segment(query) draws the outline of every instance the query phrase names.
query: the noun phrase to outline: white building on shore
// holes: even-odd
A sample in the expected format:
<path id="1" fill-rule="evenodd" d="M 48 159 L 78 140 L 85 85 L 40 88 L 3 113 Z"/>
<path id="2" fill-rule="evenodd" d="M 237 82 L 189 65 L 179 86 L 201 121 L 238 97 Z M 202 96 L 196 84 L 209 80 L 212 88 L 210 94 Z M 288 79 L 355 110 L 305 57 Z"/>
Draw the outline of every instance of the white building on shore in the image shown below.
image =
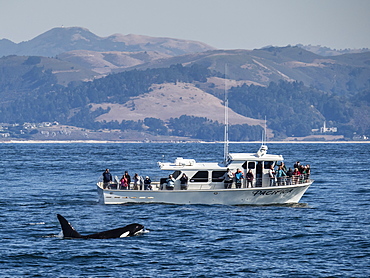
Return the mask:
<path id="1" fill-rule="evenodd" d="M 321 129 L 312 129 L 312 132 L 323 133 L 336 133 L 337 131 L 337 127 L 331 127 L 329 129 L 326 125 L 326 121 L 324 121 L 324 123 L 322 127 L 319 128 Z"/>

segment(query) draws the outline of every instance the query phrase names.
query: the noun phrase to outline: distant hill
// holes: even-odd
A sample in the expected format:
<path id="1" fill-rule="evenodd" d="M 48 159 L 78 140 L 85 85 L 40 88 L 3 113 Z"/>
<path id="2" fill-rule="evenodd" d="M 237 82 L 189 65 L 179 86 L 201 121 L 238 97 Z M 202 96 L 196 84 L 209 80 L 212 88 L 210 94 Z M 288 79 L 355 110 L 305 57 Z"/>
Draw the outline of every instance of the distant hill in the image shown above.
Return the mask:
<path id="1" fill-rule="evenodd" d="M 177 64 L 188 65 L 197 64 L 207 67 L 211 70 L 223 73 L 227 67 L 228 78 L 256 85 L 267 86 L 271 81 L 276 82 L 280 80 L 293 81 L 301 81 L 308 86 L 313 86 L 321 90 L 344 95 L 355 93 L 367 87 L 370 71 L 370 52 L 365 52 L 325 57 L 297 47 L 272 47 L 263 49 L 247 50 L 214 50 L 177 56 L 171 56 L 154 52 L 108 52 L 74 51 L 58 55 L 58 59 L 74 63 L 95 72 L 97 76 L 135 69 L 162 68 Z"/>
<path id="2" fill-rule="evenodd" d="M 358 53 L 369 52 L 370 50 L 369 48 L 355 49 L 331 49 L 331 48 L 318 45 L 315 46 L 311 45 L 305 45 L 299 44 L 295 46 L 297 46 L 304 49 L 319 55 L 324 56 L 335 56 L 345 54 L 351 54 Z"/>
<path id="3" fill-rule="evenodd" d="M 158 68 L 169 67 L 174 64 L 191 65 L 196 63 L 223 74 L 226 67 L 228 78 L 246 83 L 267 86 L 271 81 L 276 82 L 280 80 L 293 81 L 301 81 L 307 86 L 311 86 L 324 91 L 343 95 L 355 93 L 367 87 L 370 71 L 370 52 L 354 51 L 360 53 L 351 53 L 332 56 L 322 56 L 329 55 L 329 48 L 309 46 L 266 47 L 262 49 L 248 50 L 217 50 L 200 42 L 191 41 L 168 38 L 159 38 L 136 35 L 126 35 L 116 34 L 105 38 L 97 36 L 86 29 L 78 27 L 54 28 L 40 35 L 29 41 L 16 44 L 6 39 L 0 40 L 0 55 L 18 55 L 56 57 L 60 62 L 43 59 L 42 66 L 46 69 L 51 69 L 53 74 L 57 76 L 59 84 L 66 85 L 72 81 L 85 81 L 115 73 L 137 69 Z M 338 50 L 334 53 L 343 53 Z"/>
<path id="4" fill-rule="evenodd" d="M 123 71 L 127 68 L 133 67 L 139 65 L 150 62 L 157 59 L 163 59 L 168 58 L 173 56 L 166 54 L 154 51 L 131 52 L 109 51 L 105 52 L 101 52 L 86 50 L 75 50 L 73 51 L 65 52 L 57 56 L 58 59 L 72 63 L 91 70 L 100 75 L 105 75 L 110 73 Z"/>
<path id="5" fill-rule="evenodd" d="M 78 27 L 70 27 L 68 28 L 54 28 L 28 41 L 17 43 L 12 42 L 7 39 L 0 40 L 0 56 L 15 55 L 37 56 L 54 57 L 62 53 L 77 50 L 83 50 L 103 52 L 112 51 L 134 52 L 147 51 L 153 51 L 172 56 L 205 51 L 214 49 L 214 48 L 201 42 L 169 38 L 165 38 L 153 37 L 129 34 L 129 35 L 116 34 L 106 37 L 100 37 L 94 34 L 87 29 Z"/>
<path id="6" fill-rule="evenodd" d="M 126 70 L 168 67 L 173 64 L 181 64 L 185 65 L 198 64 L 206 67 L 217 72 L 224 73 L 226 68 L 228 78 L 236 80 L 242 80 L 252 83 L 267 86 L 271 81 L 276 82 L 280 80 L 290 81 L 301 81 L 307 86 L 311 86 L 324 91 L 344 95 L 349 94 L 353 94 L 368 87 L 370 72 L 370 52 L 350 54 L 328 57 L 324 57 L 313 53 L 298 47 L 275 47 L 252 50 L 216 50 L 179 56 L 156 60 L 126 69 Z"/>
<path id="7" fill-rule="evenodd" d="M 72 81 L 84 81 L 93 80 L 100 75 L 93 71 L 88 67 L 83 67 L 77 64 L 57 59 L 37 56 L 19 56 L 11 55 L 0 58 L 0 94 L 5 91 L 16 92 L 20 90 L 29 90 L 36 87 L 29 87 L 31 83 L 37 83 L 38 75 L 34 72 L 41 72 L 50 71 L 50 75 L 55 76 L 57 84 L 66 85 Z"/>

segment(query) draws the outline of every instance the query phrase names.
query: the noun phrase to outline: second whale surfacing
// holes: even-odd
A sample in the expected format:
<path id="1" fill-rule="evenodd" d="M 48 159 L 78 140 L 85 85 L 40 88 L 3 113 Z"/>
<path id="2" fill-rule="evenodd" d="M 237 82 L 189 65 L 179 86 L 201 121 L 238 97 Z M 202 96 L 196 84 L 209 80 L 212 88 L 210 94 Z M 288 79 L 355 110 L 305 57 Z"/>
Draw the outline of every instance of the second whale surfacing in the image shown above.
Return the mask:
<path id="1" fill-rule="evenodd" d="M 104 239 L 117 238 L 128 237 L 138 235 L 144 232 L 144 226 L 136 223 L 130 224 L 124 227 L 118 228 L 97 233 L 88 235 L 83 235 L 79 234 L 63 216 L 57 213 L 57 217 L 61 225 L 64 238 L 72 238 L 95 239 Z"/>

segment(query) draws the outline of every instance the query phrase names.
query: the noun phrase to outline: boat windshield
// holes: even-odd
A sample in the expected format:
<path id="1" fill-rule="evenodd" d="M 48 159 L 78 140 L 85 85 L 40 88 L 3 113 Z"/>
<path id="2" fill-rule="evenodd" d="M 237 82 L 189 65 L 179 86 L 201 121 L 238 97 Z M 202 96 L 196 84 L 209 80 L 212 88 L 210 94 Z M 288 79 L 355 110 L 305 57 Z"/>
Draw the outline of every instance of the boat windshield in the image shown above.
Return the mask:
<path id="1" fill-rule="evenodd" d="M 172 175 L 174 179 L 177 179 L 177 176 L 178 178 L 181 173 L 181 171 L 174 171 L 174 173 Z"/>

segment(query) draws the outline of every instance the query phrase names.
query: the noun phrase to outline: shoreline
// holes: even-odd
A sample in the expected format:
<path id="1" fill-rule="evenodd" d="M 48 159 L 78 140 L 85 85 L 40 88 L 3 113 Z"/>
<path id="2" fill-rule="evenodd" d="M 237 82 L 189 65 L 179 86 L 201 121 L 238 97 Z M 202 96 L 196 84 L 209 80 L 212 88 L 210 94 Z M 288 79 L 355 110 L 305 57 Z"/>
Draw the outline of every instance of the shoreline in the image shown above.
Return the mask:
<path id="1" fill-rule="evenodd" d="M 220 141 L 215 142 L 199 141 L 175 141 L 177 140 L 171 141 L 159 141 L 161 140 L 155 141 L 146 142 L 140 141 L 124 141 L 94 140 L 11 140 L 7 141 L 0 141 L 0 144 L 124 144 L 128 143 L 130 144 L 139 143 L 152 144 L 161 143 L 165 144 L 169 143 L 190 144 L 206 144 L 204 143 L 213 144 L 223 144 L 226 142 Z M 270 141 L 264 143 L 266 144 L 366 144 L 370 143 L 368 139 L 367 141 Z M 261 144 L 261 141 L 241 141 L 239 142 L 227 142 L 230 144 Z"/>

